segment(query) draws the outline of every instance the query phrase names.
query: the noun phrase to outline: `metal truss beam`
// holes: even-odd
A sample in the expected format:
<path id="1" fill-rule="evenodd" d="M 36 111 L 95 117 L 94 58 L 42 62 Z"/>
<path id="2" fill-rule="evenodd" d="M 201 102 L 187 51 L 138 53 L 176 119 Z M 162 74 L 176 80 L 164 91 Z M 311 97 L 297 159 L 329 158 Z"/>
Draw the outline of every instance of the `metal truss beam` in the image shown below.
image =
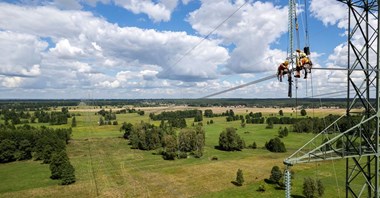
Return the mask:
<path id="1" fill-rule="evenodd" d="M 346 192 L 346 197 L 379 197 L 379 119 L 380 115 L 379 108 L 379 74 L 379 25 L 379 0 L 337 0 L 347 5 L 348 11 L 348 40 L 347 47 L 348 51 L 347 64 L 347 102 L 346 115 L 342 116 L 317 135 L 283 162 L 289 166 L 299 163 L 303 163 L 327 160 L 342 159 L 346 159 L 346 180 L 345 184 Z M 361 106 L 362 112 L 359 119 L 353 119 L 353 107 Z M 339 128 L 343 121 L 349 124 L 349 128 Z"/>

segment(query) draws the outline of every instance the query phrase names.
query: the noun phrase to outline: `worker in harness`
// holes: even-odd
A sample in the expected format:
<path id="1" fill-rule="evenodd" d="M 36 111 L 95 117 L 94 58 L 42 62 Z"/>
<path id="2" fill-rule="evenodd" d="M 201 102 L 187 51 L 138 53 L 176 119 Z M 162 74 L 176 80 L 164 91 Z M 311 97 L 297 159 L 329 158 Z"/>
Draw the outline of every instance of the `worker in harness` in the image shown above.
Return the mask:
<path id="1" fill-rule="evenodd" d="M 281 83 L 282 81 L 282 77 L 286 74 L 290 75 L 288 67 L 289 67 L 289 63 L 287 60 L 285 61 L 279 65 L 277 73 L 277 76 L 280 81 Z"/>
<path id="2" fill-rule="evenodd" d="M 295 76 L 296 78 L 300 78 L 300 72 L 303 68 L 304 72 L 304 79 L 307 79 L 307 74 L 310 73 L 311 73 L 312 64 L 311 60 L 307 57 L 306 53 L 299 51 L 301 50 L 296 50 L 299 55 L 299 60 L 297 61 L 296 72 Z"/>

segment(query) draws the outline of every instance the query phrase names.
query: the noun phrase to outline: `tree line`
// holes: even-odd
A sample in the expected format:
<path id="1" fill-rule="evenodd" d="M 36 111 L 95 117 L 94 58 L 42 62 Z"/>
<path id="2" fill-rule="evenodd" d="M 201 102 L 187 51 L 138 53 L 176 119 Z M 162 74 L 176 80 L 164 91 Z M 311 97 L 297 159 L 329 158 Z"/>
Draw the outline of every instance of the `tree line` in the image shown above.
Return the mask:
<path id="1" fill-rule="evenodd" d="M 97 99 L 89 101 L 84 101 L 76 99 L 68 100 L 28 100 L 30 99 L 22 100 L 0 100 L 0 109 L 13 109 L 34 111 L 42 108 L 48 111 L 50 107 L 71 106 L 77 106 L 81 103 L 86 103 L 90 105 L 104 106 L 108 105 L 113 106 L 119 106 L 132 105 L 136 107 L 146 107 L 176 105 L 185 105 L 193 107 L 229 107 L 233 106 L 256 107 L 276 107 L 280 108 L 285 107 L 294 107 L 294 100 L 286 98 L 282 99 L 234 99 L 222 98 L 220 99 L 105 99 Z M 326 98 L 322 100 L 326 107 L 338 107 L 345 108 L 347 104 L 346 98 Z M 297 104 L 306 108 L 313 108 L 320 103 L 319 99 L 309 98 L 311 99 L 304 99 Z M 361 107 L 360 102 L 352 108 Z M 372 98 L 370 101 L 375 102 Z"/>
<path id="2" fill-rule="evenodd" d="M 4 109 L 1 111 L 2 117 L 3 120 L 4 118 L 5 124 L 15 125 L 20 124 L 35 123 L 37 119 L 38 123 L 49 123 L 52 125 L 56 125 L 67 124 L 68 118 L 72 117 L 69 113 L 69 112 L 67 107 L 63 107 L 60 111 L 53 111 L 49 112 L 42 110 L 37 110 L 32 114 L 28 112 L 21 111 L 17 111 L 14 109 Z"/>
<path id="3" fill-rule="evenodd" d="M 330 115 L 326 116 L 323 118 L 316 118 L 318 117 L 312 118 L 310 117 L 306 118 L 298 119 L 297 122 L 293 123 L 293 131 L 299 133 L 319 133 L 332 123 L 336 121 L 340 116 L 330 114 Z M 361 115 L 354 115 L 350 116 L 345 116 L 336 123 L 337 127 L 332 128 L 329 132 L 333 133 L 337 132 L 341 132 L 345 131 L 359 123 L 361 121 L 362 117 Z M 369 126 L 370 130 L 375 128 L 375 123 L 370 121 Z"/>
<path id="4" fill-rule="evenodd" d="M 144 116 L 145 112 L 139 109 L 137 110 L 133 108 L 127 108 L 125 109 L 118 110 L 114 113 L 119 114 L 134 113 L 136 113 L 142 116 L 143 114 Z"/>
<path id="5" fill-rule="evenodd" d="M 66 144 L 68 144 L 72 132 L 72 128 L 66 129 L 54 129 L 43 126 L 38 128 L 27 125 L 19 126 L 0 124 L 0 163 L 6 163 L 15 161 L 35 159 L 34 160 L 42 160 L 42 163 L 50 164 L 51 176 L 52 179 L 60 179 L 63 185 L 74 183 L 75 181 L 74 167 L 71 165 L 66 153 Z"/>
<path id="6" fill-rule="evenodd" d="M 202 115 L 202 111 L 200 110 L 180 110 L 176 111 L 172 111 L 166 112 L 166 111 L 159 113 L 161 114 L 150 113 L 149 115 L 150 119 L 155 120 L 168 120 L 176 118 L 196 118 L 197 121 L 195 122 L 201 121 L 203 120 Z"/>

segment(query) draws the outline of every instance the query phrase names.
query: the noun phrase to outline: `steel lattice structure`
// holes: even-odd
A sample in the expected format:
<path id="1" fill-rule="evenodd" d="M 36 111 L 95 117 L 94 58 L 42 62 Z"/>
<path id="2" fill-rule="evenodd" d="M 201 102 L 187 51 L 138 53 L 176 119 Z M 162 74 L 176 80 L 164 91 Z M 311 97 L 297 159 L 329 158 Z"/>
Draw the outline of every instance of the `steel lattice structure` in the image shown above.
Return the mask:
<path id="1" fill-rule="evenodd" d="M 286 165 L 290 166 L 294 164 L 327 160 L 340 159 L 344 158 L 346 161 L 346 178 L 345 183 L 346 197 L 379 197 L 379 119 L 380 115 L 379 106 L 379 84 L 380 86 L 379 77 L 380 73 L 379 68 L 379 22 L 378 18 L 379 14 L 379 0 L 337 0 L 340 2 L 346 4 L 348 13 L 348 40 L 347 47 L 348 51 L 347 64 L 347 105 L 346 114 L 333 122 L 315 137 L 284 161 Z M 344 121 L 348 125 L 341 125 Z M 290 196 L 289 191 L 286 196 Z M 358 107 L 361 111 L 357 112 Z"/>

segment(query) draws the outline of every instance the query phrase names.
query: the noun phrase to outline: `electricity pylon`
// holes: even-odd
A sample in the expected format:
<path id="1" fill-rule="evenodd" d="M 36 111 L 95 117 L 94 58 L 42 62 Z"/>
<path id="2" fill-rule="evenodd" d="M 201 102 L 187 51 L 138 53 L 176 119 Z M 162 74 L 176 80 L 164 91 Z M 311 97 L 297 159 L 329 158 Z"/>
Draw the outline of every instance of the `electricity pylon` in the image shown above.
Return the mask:
<path id="1" fill-rule="evenodd" d="M 346 172 L 345 187 L 346 197 L 379 197 L 379 119 L 380 115 L 379 106 L 379 84 L 380 86 L 379 77 L 380 73 L 379 68 L 379 22 L 378 18 L 379 14 L 379 0 L 337 0 L 347 5 L 348 14 L 347 71 L 347 102 L 346 115 L 340 117 L 284 161 L 284 164 L 290 166 L 299 163 L 303 163 L 337 159 L 346 159 Z M 360 109 L 359 115 L 361 119 L 354 118 L 354 114 L 358 114 L 357 109 Z M 350 123 L 342 128 L 341 122 Z M 290 197 L 290 191 L 285 194 Z"/>

